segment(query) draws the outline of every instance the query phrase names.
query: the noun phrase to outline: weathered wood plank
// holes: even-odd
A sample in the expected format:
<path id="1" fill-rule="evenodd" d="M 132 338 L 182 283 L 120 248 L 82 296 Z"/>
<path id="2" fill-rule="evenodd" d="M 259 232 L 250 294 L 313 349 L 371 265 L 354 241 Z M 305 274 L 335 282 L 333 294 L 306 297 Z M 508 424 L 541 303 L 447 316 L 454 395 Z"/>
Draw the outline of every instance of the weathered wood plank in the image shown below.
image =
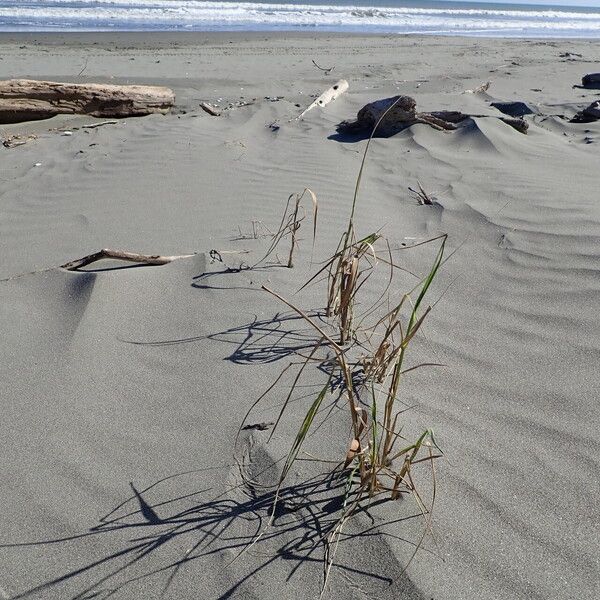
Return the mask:
<path id="1" fill-rule="evenodd" d="M 174 104 L 175 96 L 172 90 L 166 87 L 130 85 L 94 84 L 79 84 L 19 79 L 0 81 L 0 123 L 12 123 L 49 118 L 58 114 L 86 114 L 97 117 L 123 117 L 140 116 L 156 113 L 167 113 Z"/>

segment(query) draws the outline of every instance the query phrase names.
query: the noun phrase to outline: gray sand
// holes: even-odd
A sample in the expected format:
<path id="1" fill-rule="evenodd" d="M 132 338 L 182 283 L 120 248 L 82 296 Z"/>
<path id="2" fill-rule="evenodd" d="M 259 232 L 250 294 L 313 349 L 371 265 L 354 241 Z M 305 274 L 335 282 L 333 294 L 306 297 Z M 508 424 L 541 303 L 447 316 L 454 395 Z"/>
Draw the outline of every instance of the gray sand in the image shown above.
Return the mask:
<path id="1" fill-rule="evenodd" d="M 338 492 L 321 490 L 323 465 L 299 466 L 290 481 L 309 502 L 282 515 L 275 532 L 234 561 L 267 514 L 265 499 L 243 487 L 232 449 L 238 426 L 250 405 L 312 336 L 310 330 L 259 289 L 263 283 L 289 296 L 311 272 L 309 234 L 305 233 L 294 271 L 276 267 L 231 273 L 206 255 L 212 249 L 250 253 L 223 255 L 228 266 L 253 263 L 267 247 L 268 239 L 237 239 L 257 220 L 275 229 L 287 196 L 308 186 L 318 194 L 321 214 L 314 258 L 321 261 L 335 245 L 346 219 L 364 142 L 335 139 L 335 125 L 369 101 L 399 93 L 413 95 L 423 110 L 454 109 L 498 116 L 489 102 L 522 100 L 538 108 L 526 137 L 496 119 L 479 118 L 462 130 L 445 134 L 420 124 L 373 144 L 356 219 L 363 234 L 382 227 L 395 245 L 448 232 L 451 256 L 431 293 L 438 301 L 419 339 L 416 359 L 445 363 L 445 369 L 420 369 L 406 379 L 407 435 L 432 426 L 447 458 L 438 462 L 434 533 L 410 562 L 424 525 L 417 517 L 413 500 L 378 506 L 356 519 L 340 547 L 325 597 L 459 600 L 580 599 L 600 596 L 598 381 L 600 326 L 598 318 L 600 124 L 571 124 L 562 119 L 598 98 L 598 91 L 573 88 L 585 73 L 599 70 L 600 48 L 596 42 L 289 35 L 0 35 L 0 77 L 161 84 L 173 87 L 178 97 L 175 114 L 126 120 L 92 130 L 75 129 L 95 119 L 69 116 L 0 128 L 0 134 L 39 135 L 24 146 L 0 151 L 0 284 L 1 353 L 0 598 L 86 599 L 207 598 L 317 598 L 322 580 L 322 547 L 306 550 L 333 517 L 323 509 Z M 243 432 L 235 457 L 259 483 L 272 484 L 277 476 L 270 464 L 286 453 L 306 404 L 299 402 L 268 446 L 268 432 Z M 166 266 L 68 273 L 54 267 L 104 247 L 165 254 L 200 253 Z M 346 426 L 340 413 L 308 444 L 313 455 L 337 460 L 347 444 Z M 292 125 L 284 122 L 340 77 L 348 79 L 351 90 L 337 101 Z M 255 102 L 214 119 L 199 109 L 199 101 L 225 104 L 257 98 Z M 407 191 L 418 180 L 438 197 L 438 206 L 419 207 Z M 406 267 L 425 274 L 433 251 L 403 253 Z M 323 306 L 315 288 L 294 298 L 306 308 Z M 276 395 L 252 421 L 271 419 L 282 399 Z M 464 94 L 489 79 L 487 94 Z M 406 291 L 413 279 L 397 280 L 394 292 Z M 310 60 L 336 69 L 327 77 Z M 266 126 L 278 119 L 283 127 L 274 133 Z"/>

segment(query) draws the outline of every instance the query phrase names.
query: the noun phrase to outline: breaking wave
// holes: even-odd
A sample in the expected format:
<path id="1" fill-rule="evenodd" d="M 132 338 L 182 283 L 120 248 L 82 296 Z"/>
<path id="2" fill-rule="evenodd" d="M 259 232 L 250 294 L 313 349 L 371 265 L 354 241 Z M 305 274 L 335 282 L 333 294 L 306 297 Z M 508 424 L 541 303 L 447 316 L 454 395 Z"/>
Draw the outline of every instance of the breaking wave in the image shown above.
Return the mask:
<path id="1" fill-rule="evenodd" d="M 456 3 L 443 8 L 437 3 L 429 6 L 424 2 L 422 7 L 407 6 L 373 7 L 346 5 L 243 2 L 217 2 L 193 0 L 0 0 L 0 31 L 53 31 L 162 30 L 310 30 L 360 32 L 419 33 L 454 35 L 477 35 L 511 37 L 600 37 L 600 11 L 533 7 L 529 10 L 502 5 L 487 5 L 457 7 Z"/>

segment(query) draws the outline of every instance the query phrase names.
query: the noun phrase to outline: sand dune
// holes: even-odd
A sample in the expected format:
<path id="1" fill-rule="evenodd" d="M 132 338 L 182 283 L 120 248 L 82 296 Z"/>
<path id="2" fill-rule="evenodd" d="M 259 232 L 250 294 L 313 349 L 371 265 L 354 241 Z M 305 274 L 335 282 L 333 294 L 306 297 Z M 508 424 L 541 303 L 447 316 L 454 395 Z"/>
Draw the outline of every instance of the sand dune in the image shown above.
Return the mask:
<path id="1" fill-rule="evenodd" d="M 269 237 L 252 238 L 252 220 L 273 231 L 289 194 L 309 187 L 318 194 L 320 214 L 314 260 L 322 260 L 334 249 L 345 222 L 364 143 L 335 135 L 335 128 L 367 102 L 399 93 L 412 95 L 423 110 L 454 109 L 481 115 L 449 134 L 420 123 L 372 145 L 356 215 L 361 234 L 383 228 L 394 247 L 448 232 L 452 258 L 444 265 L 431 298 L 437 302 L 411 359 L 445 363 L 444 369 L 422 369 L 407 377 L 402 400 L 414 408 L 405 415 L 407 432 L 433 426 L 446 458 L 439 461 L 434 530 L 411 562 L 424 527 L 412 500 L 377 505 L 354 520 L 338 551 L 325 598 L 591 599 L 600 593 L 598 527 L 599 458 L 597 365 L 600 351 L 598 258 L 600 123 L 574 124 L 564 120 L 597 97 L 597 91 L 571 88 L 600 61 L 598 46 L 588 42 L 382 37 L 201 35 L 1 36 L 0 76 L 171 85 L 178 96 L 175 114 L 124 120 L 92 130 L 79 128 L 94 119 L 75 117 L 0 127 L 0 134 L 38 135 L 20 148 L 0 148 L 0 313 L 4 342 L 1 349 L 0 598 L 117 598 L 318 598 L 323 578 L 323 548 L 316 542 L 338 513 L 341 484 L 319 463 L 302 463 L 288 481 L 299 503 L 285 506 L 272 532 L 235 561 L 269 514 L 261 486 L 277 482 L 277 461 L 286 453 L 307 405 L 299 401 L 268 445 L 269 430 L 248 429 L 235 441 L 244 413 L 290 360 L 316 340 L 308 325 L 259 289 L 263 283 L 290 297 L 312 272 L 310 235 L 305 227 L 295 270 L 266 265 L 247 271 L 266 251 Z M 159 268 L 100 263 L 77 273 L 55 267 L 103 247 L 162 254 L 198 253 Z M 338 459 L 348 443 L 345 415 L 335 413 L 306 447 L 321 458 Z M 521 100 L 539 108 L 525 136 L 499 120 L 489 102 Z M 299 122 L 286 122 L 340 76 L 349 80 L 349 93 Z M 399 253 L 406 269 L 427 273 L 434 248 Z M 211 118 L 198 107 L 203 100 L 224 106 L 241 100 L 254 102 Z M 307 311 L 323 308 L 318 286 L 293 296 Z M 434 206 L 419 206 L 407 189 L 418 181 L 437 198 Z M 276 395 L 250 422 L 272 421 L 283 399 Z M 415 280 L 404 274 L 394 284 L 394 294 L 406 291 Z M 313 67 L 312 58 L 336 65 L 330 77 Z M 463 94 L 488 79 L 493 82 L 485 94 Z M 566 49 L 584 55 L 578 63 L 558 57 Z M 224 264 L 210 258 L 213 248 L 223 252 Z"/>

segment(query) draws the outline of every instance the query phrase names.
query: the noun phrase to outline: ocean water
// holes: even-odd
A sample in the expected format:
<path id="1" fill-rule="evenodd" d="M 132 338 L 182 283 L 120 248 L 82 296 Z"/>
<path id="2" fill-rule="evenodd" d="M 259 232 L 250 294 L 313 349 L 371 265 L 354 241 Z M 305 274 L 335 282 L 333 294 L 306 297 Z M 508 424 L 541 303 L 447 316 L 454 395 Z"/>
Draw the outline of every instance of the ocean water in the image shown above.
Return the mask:
<path id="1" fill-rule="evenodd" d="M 270 1 L 253 2 L 182 0 L 0 0 L 0 31 L 151 31 L 156 30 L 179 31 L 274 31 L 291 30 L 374 33 L 405 33 L 510 37 L 555 37 L 600 38 L 600 9 L 550 6 L 450 2 L 415 0 L 404 2 L 400 0 L 317 0 L 282 2 Z"/>

